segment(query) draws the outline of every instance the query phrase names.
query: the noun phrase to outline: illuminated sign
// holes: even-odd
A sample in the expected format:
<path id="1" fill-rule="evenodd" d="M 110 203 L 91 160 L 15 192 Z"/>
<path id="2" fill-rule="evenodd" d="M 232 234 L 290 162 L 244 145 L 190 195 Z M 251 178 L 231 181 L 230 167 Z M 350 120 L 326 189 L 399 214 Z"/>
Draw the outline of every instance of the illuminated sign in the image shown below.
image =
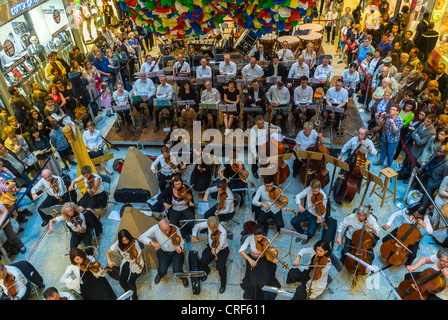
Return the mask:
<path id="1" fill-rule="evenodd" d="M 21 12 L 24 11 L 35 4 L 41 1 L 42 0 L 26 0 L 26 1 L 16 5 L 10 9 L 11 15 L 16 15 Z"/>

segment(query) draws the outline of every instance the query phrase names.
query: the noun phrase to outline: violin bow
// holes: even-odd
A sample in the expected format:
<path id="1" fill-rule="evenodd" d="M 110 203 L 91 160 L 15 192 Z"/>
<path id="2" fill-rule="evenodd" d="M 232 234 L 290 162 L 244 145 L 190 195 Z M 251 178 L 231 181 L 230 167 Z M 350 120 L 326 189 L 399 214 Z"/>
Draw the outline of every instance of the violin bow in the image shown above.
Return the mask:
<path id="1" fill-rule="evenodd" d="M 50 184 L 50 187 L 41 192 L 43 193 L 39 195 L 36 199 L 37 200 L 33 200 L 33 202 L 37 201 L 40 197 L 46 193 L 51 189 L 53 189 L 53 187 L 59 183 L 59 179 L 56 183 L 52 184 Z"/>
<path id="2" fill-rule="evenodd" d="M 260 255 L 255 262 L 256 264 L 258 261 L 263 255 L 266 251 L 271 245 L 272 243 L 280 233 L 281 232 L 277 232 L 277 233 L 272 240 L 273 241 L 270 241 L 269 245 L 267 245 Z M 252 266 L 251 271 L 253 268 Z"/>

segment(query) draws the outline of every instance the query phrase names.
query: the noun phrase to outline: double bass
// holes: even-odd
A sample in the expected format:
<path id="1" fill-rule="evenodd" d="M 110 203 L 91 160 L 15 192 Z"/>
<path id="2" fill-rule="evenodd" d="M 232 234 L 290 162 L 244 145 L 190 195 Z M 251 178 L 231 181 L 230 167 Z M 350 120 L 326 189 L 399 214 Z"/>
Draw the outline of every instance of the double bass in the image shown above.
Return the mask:
<path id="1" fill-rule="evenodd" d="M 336 202 L 343 203 L 351 203 L 357 192 L 360 185 L 362 181 L 362 175 L 360 171 L 360 167 L 364 167 L 366 162 L 366 153 L 359 150 L 362 145 L 361 142 L 356 149 L 349 156 L 346 161 L 350 169 L 347 171 L 341 169 L 342 176 L 340 173 L 334 184 L 334 198 Z M 371 134 L 369 133 L 364 140 Z"/>
<path id="2" fill-rule="evenodd" d="M 372 233 L 367 231 L 366 232 L 365 223 L 364 222 L 363 228 L 358 230 L 354 232 L 352 238 L 353 248 L 350 253 L 354 256 L 366 262 L 369 266 L 372 262 L 369 252 L 373 247 L 375 239 Z M 344 264 L 349 271 L 357 275 L 366 275 L 368 272 L 365 266 L 360 264 L 352 258 L 348 257 L 344 260 Z"/>

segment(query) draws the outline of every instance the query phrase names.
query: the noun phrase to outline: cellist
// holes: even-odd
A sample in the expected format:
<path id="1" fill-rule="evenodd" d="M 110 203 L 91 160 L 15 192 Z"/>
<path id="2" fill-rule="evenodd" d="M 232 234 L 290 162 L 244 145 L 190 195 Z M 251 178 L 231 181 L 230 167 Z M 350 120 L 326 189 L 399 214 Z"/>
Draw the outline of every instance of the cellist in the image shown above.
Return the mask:
<path id="1" fill-rule="evenodd" d="M 432 268 L 437 271 L 441 271 L 444 276 L 448 279 L 448 248 L 440 248 L 437 253 L 437 254 L 421 258 L 416 264 L 407 266 L 408 273 L 405 276 L 405 280 L 412 278 L 410 274 L 412 271 L 412 276 L 416 279 L 420 276 L 420 272 L 413 272 L 418 269 L 425 264 L 428 268 Z M 444 290 L 436 294 L 430 294 L 426 300 L 448 300 L 448 290 L 445 286 Z"/>
<path id="2" fill-rule="evenodd" d="M 327 240 L 319 240 L 311 247 L 301 249 L 294 260 L 293 265 L 297 267 L 300 267 L 301 258 L 305 255 L 312 255 L 311 259 L 309 262 L 308 267 L 295 268 L 289 270 L 287 277 L 286 283 L 300 282 L 301 284 L 297 288 L 292 300 L 305 300 L 308 295 L 309 289 L 311 292 L 309 296 L 310 299 L 316 299 L 325 289 L 327 285 L 329 272 L 331 267 L 330 257 L 332 250 Z M 316 268 L 320 268 L 320 277 L 315 279 L 311 279 L 313 269 Z M 321 265 L 322 261 L 326 261 L 326 264 Z M 316 265 L 313 263 L 319 263 Z"/>
<path id="3" fill-rule="evenodd" d="M 310 186 L 301 191 L 295 198 L 300 213 L 292 218 L 291 223 L 295 230 L 301 234 L 306 234 L 299 223 L 307 221 L 308 223 L 307 239 L 303 239 L 302 244 L 307 244 L 314 235 L 319 224 L 321 224 L 324 220 L 326 212 L 322 209 L 326 208 L 327 202 L 327 196 L 321 187 L 321 183 L 318 179 L 314 179 L 310 182 Z M 306 209 L 302 206 L 301 202 L 303 198 L 306 198 Z M 317 203 L 318 201 L 322 201 L 321 203 Z"/>
<path id="4" fill-rule="evenodd" d="M 366 158 L 369 152 L 370 153 L 375 156 L 377 155 L 377 150 L 374 145 L 374 144 L 370 139 L 366 137 L 368 133 L 368 129 L 364 127 L 360 127 L 358 130 L 358 136 L 356 137 L 351 138 L 350 140 L 345 143 L 338 158 L 340 160 L 341 160 L 343 155 L 349 150 L 352 152 L 357 149 L 357 148 L 360 144 L 362 145 L 359 150 L 365 153 L 366 153 Z"/>
<path id="5" fill-rule="evenodd" d="M 300 150 L 304 151 L 305 150 L 316 142 L 316 140 L 319 136 L 320 143 L 323 143 L 323 137 L 322 133 L 318 133 L 314 128 L 314 124 L 311 122 L 305 122 L 303 126 L 303 130 L 298 133 L 295 139 L 296 144 L 294 148 L 295 151 Z M 305 161 L 296 158 L 293 163 L 293 178 L 296 178 L 298 176 L 301 166 L 305 164 Z"/>
<path id="6" fill-rule="evenodd" d="M 425 232 L 429 235 L 433 234 L 433 229 L 429 218 L 427 214 L 425 216 L 426 208 L 418 204 L 412 207 L 397 211 L 390 216 L 386 224 L 381 227 L 387 231 L 393 223 L 396 218 L 402 217 L 402 224 L 411 224 L 416 223 L 425 230 Z M 416 257 L 420 241 L 420 240 L 413 245 L 408 246 L 408 248 L 412 253 L 409 254 L 407 259 L 405 263 L 406 266 L 411 265 Z M 382 239 L 383 243 L 393 238 L 389 234 Z M 396 237 L 399 226 L 389 233 Z"/>
<path id="7" fill-rule="evenodd" d="M 362 229 L 364 225 L 368 231 L 372 231 L 374 235 L 375 239 L 375 243 L 373 246 L 374 248 L 379 237 L 380 228 L 376 219 L 370 212 L 370 207 L 366 205 L 362 205 L 355 211 L 357 212 L 351 214 L 346 217 L 339 223 L 337 231 L 337 239 L 335 242 L 338 244 L 342 244 L 342 233 L 347 227 L 348 229 L 345 235 L 345 240 L 344 247 L 341 253 L 341 261 L 343 264 L 346 257 L 346 253 L 351 251 L 352 247 L 352 236 L 355 231 Z M 373 259 L 373 251 L 371 254 Z"/>

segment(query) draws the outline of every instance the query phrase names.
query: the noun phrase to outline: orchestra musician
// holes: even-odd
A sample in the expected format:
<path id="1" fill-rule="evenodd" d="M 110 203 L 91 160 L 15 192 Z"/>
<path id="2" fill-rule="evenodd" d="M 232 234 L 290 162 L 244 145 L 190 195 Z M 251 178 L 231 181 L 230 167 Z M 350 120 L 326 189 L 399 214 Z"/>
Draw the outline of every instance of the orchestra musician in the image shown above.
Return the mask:
<path id="1" fill-rule="evenodd" d="M 102 148 L 103 140 L 100 130 L 96 129 L 96 125 L 94 121 L 89 121 L 86 125 L 87 129 L 83 133 L 83 141 L 88 153 L 90 159 L 92 159 L 103 156 L 104 152 Z M 106 166 L 106 162 L 102 161 L 101 163 L 95 166 L 95 168 L 99 173 L 102 168 L 108 175 L 112 175 L 115 173 L 109 170 Z"/>
<path id="2" fill-rule="evenodd" d="M 343 80 L 350 80 L 353 84 L 354 87 L 348 86 L 344 86 L 344 87 L 348 92 L 349 99 L 351 97 L 352 97 L 358 83 L 359 83 L 360 79 L 359 72 L 357 71 L 357 67 L 358 67 L 356 63 L 352 63 L 349 65 L 349 69 L 345 70 L 342 76 Z"/>
<path id="3" fill-rule="evenodd" d="M 263 177 L 263 185 L 258 188 L 252 200 L 252 211 L 255 215 L 255 220 L 267 231 L 269 225 L 268 224 L 267 219 L 272 218 L 276 227 L 278 232 L 284 227 L 284 223 L 282 213 L 282 209 L 279 204 L 278 200 L 274 202 L 275 199 L 272 199 L 269 194 L 274 188 L 278 188 L 274 184 L 274 179 L 272 175 Z M 286 207 L 284 211 L 291 211 L 291 209 Z"/>
<path id="4" fill-rule="evenodd" d="M 414 272 L 425 264 L 427 268 L 432 268 L 436 271 L 441 271 L 441 272 L 445 278 L 448 278 L 448 248 L 439 248 L 436 254 L 430 256 L 422 257 L 416 264 L 407 266 L 407 272 L 404 278 L 406 280 L 411 278 L 411 272 L 414 279 L 419 278 L 420 272 Z M 441 292 L 434 294 L 429 294 L 426 300 L 448 300 L 448 290 L 446 286 Z"/>
<path id="5" fill-rule="evenodd" d="M 224 102 L 228 104 L 232 104 L 236 105 L 236 112 L 223 112 L 223 120 L 225 128 L 225 134 L 226 136 L 229 132 L 234 120 L 234 117 L 239 116 L 240 112 L 240 91 L 237 89 L 235 80 L 231 80 L 228 84 L 228 88 L 224 90 L 224 93 L 223 98 Z"/>
<path id="6" fill-rule="evenodd" d="M 0 262 L 0 286 L 2 290 L 2 298 L 13 300 L 26 300 L 30 297 L 31 293 L 31 284 L 20 270 L 19 268 L 10 265 L 6 266 Z"/>
<path id="7" fill-rule="evenodd" d="M 427 209 L 419 203 L 411 207 L 403 209 L 395 212 L 390 216 L 386 224 L 381 227 L 387 231 L 395 220 L 396 219 L 401 217 L 402 219 L 401 224 L 412 224 L 417 223 L 419 227 L 423 228 L 428 236 L 433 234 L 433 230 L 429 216 L 425 214 Z M 416 257 L 420 242 L 420 240 L 413 244 L 407 247 L 411 252 L 408 257 L 405 263 L 405 266 L 411 265 Z M 389 240 L 393 239 L 392 234 L 395 238 L 397 235 L 398 227 L 397 227 L 382 239 L 383 243 Z"/>
<path id="8" fill-rule="evenodd" d="M 228 187 L 236 197 L 235 197 L 237 201 L 239 195 L 239 199 L 240 205 L 243 203 L 245 191 L 243 190 L 234 190 L 237 189 L 246 189 L 249 182 L 246 178 L 242 179 L 240 174 L 237 174 L 232 167 L 234 164 L 244 166 L 242 162 L 238 160 L 237 151 L 233 149 L 231 159 L 227 162 L 219 169 L 218 174 L 222 180 L 227 182 Z"/>
<path id="9" fill-rule="evenodd" d="M 211 81 L 212 81 L 213 76 L 212 75 L 212 71 L 211 67 L 206 64 L 208 64 L 206 59 L 204 58 L 203 57 L 200 61 L 200 66 L 196 68 L 196 78 L 199 79 L 207 79 Z M 198 92 L 205 87 L 203 86 L 205 85 L 196 85 L 196 89 Z"/>
<path id="10" fill-rule="evenodd" d="M 279 59 L 278 55 L 274 55 L 272 58 L 272 63 L 269 64 L 265 72 L 265 76 L 267 77 L 274 76 L 278 76 L 282 77 L 282 81 L 285 81 L 286 75 L 286 69 L 284 65 L 279 63 Z"/>
<path id="11" fill-rule="evenodd" d="M 314 130 L 314 124 L 311 122 L 305 122 L 303 126 L 303 130 L 298 133 L 295 139 L 296 144 L 294 148 L 296 151 L 300 150 L 304 151 L 310 146 L 314 144 L 319 135 L 320 143 L 323 143 L 323 137 L 322 132 L 318 134 L 316 130 Z M 293 163 L 293 178 L 296 178 L 298 176 L 301 166 L 305 164 L 305 161 L 301 158 L 297 160 L 297 156 Z"/>
<path id="12" fill-rule="evenodd" d="M 295 118 L 295 120 L 299 122 L 301 118 L 305 117 L 305 122 L 309 121 L 315 115 L 316 111 L 315 109 L 299 108 L 299 106 L 305 106 L 309 105 L 313 103 L 313 97 L 314 93 L 312 88 L 308 84 L 308 77 L 303 75 L 300 79 L 300 85 L 294 89 L 294 98 L 293 103 L 292 112 Z"/>
<path id="13" fill-rule="evenodd" d="M 206 222 L 202 222 L 195 225 L 193 229 L 191 242 L 197 242 L 198 240 L 197 233 L 207 228 L 207 247 L 203 250 L 200 261 L 201 269 L 207 274 L 200 281 L 205 282 L 210 271 L 209 265 L 213 260 L 217 260 L 216 267 L 220 277 L 220 284 L 219 293 L 221 294 L 225 292 L 227 280 L 227 271 L 226 264 L 229 253 L 229 249 L 227 241 L 227 231 L 220 223 L 218 218 L 212 215 L 208 217 Z"/>
<path id="14" fill-rule="evenodd" d="M 160 85 L 157 87 L 155 99 L 160 100 L 166 100 L 171 101 L 173 96 L 173 90 L 171 85 L 167 83 L 167 79 L 165 75 L 160 78 Z M 170 113 L 170 118 L 173 119 L 174 112 L 174 108 L 171 104 L 168 106 L 156 106 L 154 114 L 155 120 L 155 126 L 154 133 L 156 133 L 159 129 L 159 116 L 160 112 L 164 109 L 167 109 Z"/>
<path id="15" fill-rule="evenodd" d="M 266 257 L 266 255 L 260 258 L 262 251 L 257 248 L 257 242 L 261 242 L 264 238 L 265 231 L 261 225 L 258 224 L 253 227 L 253 233 L 247 236 L 239 250 L 239 252 L 246 260 L 246 269 L 244 277 L 240 286 L 244 290 L 243 299 L 262 300 L 274 300 L 277 294 L 260 290 L 265 285 L 279 288 L 281 286 L 278 280 L 276 279 L 275 274 L 277 267 L 278 259 L 274 259 L 273 262 L 269 261 Z M 245 251 L 249 247 L 251 252 L 247 253 Z"/>
<path id="16" fill-rule="evenodd" d="M 232 192 L 228 186 L 226 180 L 221 180 L 216 186 L 212 187 L 206 189 L 202 202 L 208 202 L 209 196 L 213 199 L 218 200 L 218 203 L 213 206 L 204 213 L 204 218 L 207 218 L 214 215 L 214 216 L 218 217 L 219 221 L 225 221 L 231 219 L 235 215 L 234 204 L 234 197 Z"/>
<path id="17" fill-rule="evenodd" d="M 51 234 L 54 230 L 53 224 L 58 222 L 65 221 L 71 233 L 70 247 L 71 249 L 77 247 L 82 241 L 86 247 L 90 247 L 85 250 L 88 254 L 93 254 L 92 241 L 92 230 L 95 230 L 96 236 L 99 237 L 102 233 L 102 225 L 91 209 L 87 208 L 86 210 L 81 211 L 79 206 L 72 202 L 67 202 L 62 206 L 61 215 L 54 218 L 49 221 L 49 229 L 48 233 Z"/>
<path id="18" fill-rule="evenodd" d="M 330 62 L 330 58 L 326 56 L 325 55 L 322 59 L 322 64 L 317 66 L 314 74 L 314 78 L 318 79 L 320 83 L 313 83 L 312 87 L 314 92 L 318 87 L 324 87 L 326 84 L 328 78 L 328 84 L 332 82 L 331 81 L 333 77 L 333 67 L 329 64 Z"/>
<path id="19" fill-rule="evenodd" d="M 48 287 L 42 294 L 43 298 L 46 300 L 76 300 L 74 295 L 70 293 L 61 291 L 59 291 L 54 287 Z"/>
<path id="20" fill-rule="evenodd" d="M 342 114 L 338 112 L 328 111 L 325 106 L 321 113 L 324 123 L 323 128 L 326 128 L 329 124 L 328 118 L 330 114 L 334 113 L 334 117 L 336 120 L 334 124 L 335 129 L 338 129 L 337 136 L 344 134 L 340 129 L 339 123 L 344 116 L 347 107 L 348 99 L 348 92 L 343 86 L 343 80 L 338 78 L 334 87 L 329 88 L 326 94 L 325 99 L 326 106 L 335 106 L 344 110 Z"/>
<path id="21" fill-rule="evenodd" d="M 157 285 L 166 274 L 170 265 L 173 264 L 173 273 L 182 273 L 184 269 L 182 269 L 185 257 L 184 251 L 184 241 L 178 228 L 173 234 L 170 240 L 170 233 L 174 230 L 175 226 L 169 223 L 167 219 L 161 219 L 158 224 L 153 226 L 140 236 L 139 240 L 145 244 L 152 245 L 156 251 L 158 259 L 158 272 L 155 278 L 155 284 Z M 189 283 L 187 278 L 183 278 L 182 282 L 185 288 L 188 288 Z M 178 243 L 176 239 L 171 240 L 178 237 L 181 239 Z"/>
<path id="22" fill-rule="evenodd" d="M 32 187 L 31 192 L 32 198 L 34 202 L 39 198 L 38 193 L 41 192 L 48 194 L 44 201 L 40 204 L 38 208 L 38 212 L 43 221 L 41 225 L 43 227 L 47 225 L 52 218 L 41 210 L 58 204 L 62 204 L 66 202 L 70 201 L 70 197 L 75 203 L 77 200 L 77 196 L 75 191 L 69 193 L 62 178 L 53 174 L 50 170 L 44 169 L 41 174 L 42 178 Z"/>
<path id="23" fill-rule="evenodd" d="M 263 45 L 259 45 L 256 52 L 253 55 L 253 56 L 256 60 L 257 61 L 266 61 L 270 60 L 270 57 L 268 52 L 264 50 L 264 46 Z"/>
<path id="24" fill-rule="evenodd" d="M 130 96 L 139 96 L 143 98 L 140 100 L 133 100 L 132 103 L 133 107 L 141 114 L 142 118 L 142 124 L 144 128 L 148 127 L 148 123 L 144 113 L 144 108 L 140 105 L 143 103 L 147 104 L 148 108 L 149 117 L 149 121 L 152 121 L 154 105 L 153 98 L 155 94 L 155 87 L 153 82 L 151 79 L 147 79 L 147 75 L 143 70 L 139 74 L 139 78 L 135 82 Z"/>
<path id="25" fill-rule="evenodd" d="M 339 160 L 341 160 L 343 155 L 349 150 L 353 151 L 357 149 L 357 148 L 360 144 L 362 145 L 359 150 L 365 153 L 367 158 L 367 156 L 370 153 L 375 156 L 377 155 L 377 150 L 374 145 L 374 143 L 370 139 L 366 137 L 368 133 L 368 129 L 364 127 L 360 127 L 358 130 L 358 134 L 356 138 L 355 136 L 345 143 L 341 150 L 341 152 L 338 157 Z"/>
<path id="26" fill-rule="evenodd" d="M 136 281 L 143 271 L 144 265 L 144 261 L 140 244 L 137 239 L 132 236 L 129 231 L 125 229 L 121 229 L 117 235 L 117 239 L 108 250 L 105 254 L 107 261 L 107 265 L 111 268 L 115 266 L 115 264 L 111 259 L 110 254 L 114 252 L 118 253 L 121 259 L 120 272 L 119 271 L 120 277 L 119 282 L 121 287 L 126 291 L 133 290 L 132 300 L 138 300 Z"/>
<path id="27" fill-rule="evenodd" d="M 190 220 L 195 218 L 195 205 L 191 190 L 189 186 L 185 185 L 180 175 L 176 174 L 172 179 L 171 186 L 163 190 L 162 191 L 157 198 L 158 206 L 167 211 L 166 216 L 173 225 L 178 226 L 181 219 Z M 181 231 L 182 236 L 188 242 L 191 236 L 191 232 L 193 227 L 193 222 L 190 221 L 184 225 Z"/>
<path id="28" fill-rule="evenodd" d="M 280 61 L 293 60 L 294 58 L 293 52 L 288 48 L 289 43 L 286 40 L 282 42 L 282 49 L 279 50 L 277 54 L 277 57 L 278 55 Z"/>
<path id="29" fill-rule="evenodd" d="M 89 208 L 98 216 L 95 209 L 101 208 L 105 208 L 107 205 L 108 198 L 104 188 L 102 179 L 100 175 L 92 172 L 92 168 L 87 165 L 81 168 L 81 176 L 74 179 L 68 189 L 68 191 L 72 191 L 75 189 L 74 185 L 84 180 L 85 187 L 87 190 L 81 198 L 78 203 L 81 211 L 85 211 L 85 208 Z"/>
<path id="30" fill-rule="evenodd" d="M 117 298 L 105 275 L 105 268 L 91 269 L 92 265 L 95 261 L 94 255 L 89 254 L 78 248 L 72 248 L 70 251 L 70 264 L 66 269 L 59 281 L 64 284 L 68 288 L 74 290 L 82 296 L 83 300 L 116 300 Z"/>
<path id="31" fill-rule="evenodd" d="M 256 124 L 251 128 L 250 137 L 250 154 L 252 158 L 252 162 L 251 168 L 252 174 L 256 180 L 259 178 L 258 171 L 258 165 L 260 158 L 260 152 L 263 145 L 265 145 L 268 140 L 268 131 L 269 123 L 265 122 L 263 115 L 257 115 L 255 119 Z M 271 124 L 270 127 L 276 128 L 278 132 L 281 132 L 280 128 Z"/>
<path id="32" fill-rule="evenodd" d="M 246 95 L 246 98 L 244 102 L 243 115 L 243 130 L 245 131 L 247 128 L 247 118 L 250 111 L 247 111 L 244 109 L 249 108 L 258 107 L 262 109 L 262 114 L 265 114 L 266 110 L 266 92 L 263 86 L 261 86 L 258 80 L 254 79 L 251 84 Z"/>
<path id="33" fill-rule="evenodd" d="M 183 56 L 182 54 L 178 54 L 178 62 L 177 60 L 173 67 L 173 76 L 181 77 L 181 76 L 185 77 L 189 77 L 191 73 L 190 67 L 189 63 L 185 61 Z"/>
<path id="34" fill-rule="evenodd" d="M 203 153 L 203 147 L 197 150 L 195 147 L 192 152 L 197 155 L 197 160 L 193 163 L 194 167 L 193 171 L 191 173 L 190 179 L 190 183 L 193 187 L 194 191 L 200 193 L 204 193 L 205 191 L 210 185 L 212 178 L 212 165 L 211 160 L 209 156 Z"/>
<path id="35" fill-rule="evenodd" d="M 286 124 L 288 116 L 288 110 L 284 107 L 287 107 L 290 101 L 290 94 L 289 90 L 285 87 L 283 82 L 279 81 L 276 86 L 271 86 L 267 93 L 267 99 L 269 104 L 273 106 L 272 119 L 277 119 L 276 124 L 280 126 L 285 133 L 286 131 Z M 278 109 L 279 107 L 285 109 Z M 278 117 L 279 116 L 282 118 L 278 119 Z"/>
<path id="36" fill-rule="evenodd" d="M 294 80 L 298 80 L 305 76 L 308 78 L 310 75 L 310 70 L 308 65 L 304 62 L 305 60 L 303 55 L 300 55 L 295 63 L 292 65 L 288 75 L 288 81 L 291 80 L 294 82 Z M 287 86 L 288 88 L 292 88 L 294 83 L 288 82 Z"/>
<path id="37" fill-rule="evenodd" d="M 354 232 L 363 228 L 363 224 L 367 230 L 372 232 L 375 239 L 374 247 L 376 243 L 379 238 L 379 233 L 380 231 L 378 223 L 375 217 L 371 214 L 369 206 L 365 205 L 361 205 L 356 211 L 356 213 L 353 213 L 344 218 L 339 224 L 337 230 L 337 239 L 334 243 L 342 244 L 342 232 L 347 228 L 348 228 L 345 236 L 344 247 L 341 252 L 341 262 L 344 263 L 346 257 L 346 253 L 350 252 L 352 249 L 352 237 Z M 369 254 L 373 260 L 374 256 L 373 251 Z"/>
<path id="38" fill-rule="evenodd" d="M 221 101 L 221 96 L 220 92 L 216 89 L 212 87 L 212 83 L 208 80 L 205 84 L 206 89 L 202 91 L 201 98 L 201 103 L 208 104 L 219 104 Z M 213 110 L 205 109 L 202 112 L 201 119 L 208 121 L 207 117 L 207 113 L 212 115 L 213 119 L 213 127 L 217 129 L 217 118 L 218 114 L 217 110 Z"/>
<path id="39" fill-rule="evenodd" d="M 314 178 L 310 183 L 309 187 L 306 188 L 296 195 L 295 199 L 299 210 L 299 214 L 293 217 L 291 221 L 291 224 L 297 232 L 301 234 L 305 234 L 305 233 L 300 224 L 307 221 L 308 223 L 307 239 L 303 239 L 302 244 L 307 244 L 314 235 L 319 225 L 325 220 L 326 212 L 320 212 L 318 207 L 322 207 L 326 208 L 327 202 L 327 197 L 326 193 L 322 190 L 320 181 Z M 322 204 L 313 205 L 313 202 L 318 202 L 312 199 L 316 199 L 319 194 L 322 196 Z M 301 200 L 306 198 L 306 208 L 302 206 Z M 296 240 L 300 240 L 297 237 Z"/>
<path id="40" fill-rule="evenodd" d="M 179 100 L 184 101 L 191 100 L 195 103 L 191 105 L 182 105 L 180 109 L 182 122 L 184 126 L 187 124 L 187 115 L 191 116 L 191 118 L 195 119 L 195 115 L 199 109 L 199 98 L 198 89 L 192 86 L 191 82 L 187 79 L 188 80 L 182 81 L 181 86 L 179 92 Z"/>
<path id="41" fill-rule="evenodd" d="M 243 77 L 243 79 L 248 80 L 252 80 L 256 79 L 260 81 L 262 76 L 264 75 L 264 72 L 262 68 L 257 63 L 257 59 L 254 57 L 252 57 L 249 64 L 245 65 L 242 70 L 241 73 Z"/>
<path id="42" fill-rule="evenodd" d="M 175 156 L 171 155 L 169 150 L 165 145 L 161 149 L 161 154 L 157 158 L 151 165 L 151 169 L 154 175 L 158 174 L 159 187 L 161 191 L 165 190 L 167 182 L 171 180 L 174 175 L 180 171 L 178 167 L 178 162 Z M 155 170 L 160 163 L 161 168 L 159 171 Z"/>
<path id="43" fill-rule="evenodd" d="M 301 258 L 305 255 L 310 255 L 312 256 L 309 262 L 310 267 L 307 267 L 303 269 L 297 268 L 290 269 L 288 273 L 286 283 L 300 282 L 301 283 L 297 288 L 293 297 L 292 300 L 306 300 L 309 290 L 311 290 L 310 299 L 316 299 L 326 289 L 328 282 L 329 272 L 331 268 L 330 256 L 332 252 L 330 245 L 327 240 L 320 240 L 315 243 L 313 247 L 303 248 L 299 251 L 293 263 L 294 266 L 300 266 Z M 322 267 L 320 278 L 311 280 L 311 276 L 313 269 L 317 267 L 314 265 L 314 261 L 320 261 L 321 257 L 326 257 L 327 263 Z"/>
<path id="44" fill-rule="evenodd" d="M 220 75 L 222 75 L 226 76 L 226 81 L 228 81 L 235 77 L 237 72 L 237 68 L 236 64 L 232 61 L 230 59 L 230 54 L 226 53 L 224 56 L 224 61 L 222 61 L 219 65 L 219 69 Z"/>

